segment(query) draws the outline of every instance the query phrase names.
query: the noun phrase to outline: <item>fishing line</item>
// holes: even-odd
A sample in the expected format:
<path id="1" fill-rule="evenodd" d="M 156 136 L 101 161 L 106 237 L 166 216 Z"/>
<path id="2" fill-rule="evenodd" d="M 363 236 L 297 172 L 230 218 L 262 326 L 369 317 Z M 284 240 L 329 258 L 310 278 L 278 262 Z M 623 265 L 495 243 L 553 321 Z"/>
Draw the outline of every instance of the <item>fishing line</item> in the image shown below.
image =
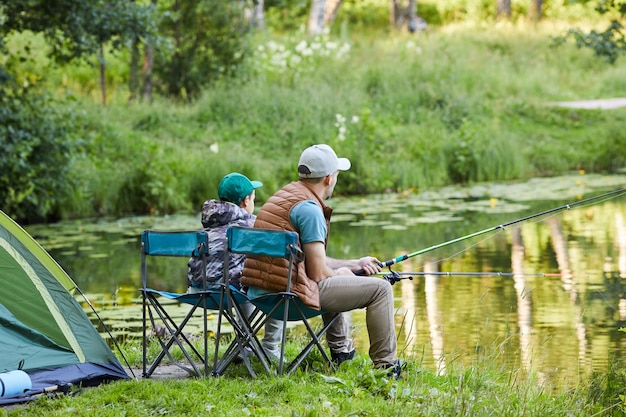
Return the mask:
<path id="1" fill-rule="evenodd" d="M 430 275 L 435 276 L 502 276 L 507 277 L 514 276 L 537 277 L 560 277 L 565 275 L 579 277 L 589 277 L 589 274 L 573 274 L 551 273 L 517 273 L 511 272 L 489 271 L 474 271 L 470 272 L 454 271 L 446 272 L 448 271 L 433 271 L 429 272 L 423 271 L 414 271 L 410 272 L 394 272 L 400 276 L 426 276 Z M 385 273 L 381 272 L 375 275 L 382 275 Z"/>
<path id="2" fill-rule="evenodd" d="M 382 268 L 387 267 L 406 260 L 412 257 L 426 253 L 458 242 L 491 232 L 498 231 L 504 231 L 507 227 L 536 218 L 541 217 L 545 220 L 547 215 L 561 211 L 566 209 L 569 210 L 573 207 L 580 206 L 601 199 L 602 202 L 618 197 L 626 193 L 626 188 L 621 188 L 596 196 L 581 200 L 531 215 L 506 223 L 501 224 L 496 226 L 445 242 L 411 253 L 400 256 L 378 264 Z M 361 269 L 355 272 L 356 275 L 364 275 L 365 271 Z"/>
<path id="3" fill-rule="evenodd" d="M 485 237 L 481 240 L 474 243 L 474 244 L 470 245 L 447 257 L 427 262 L 421 265 L 418 265 L 417 269 L 423 269 L 427 265 L 437 265 L 443 262 L 454 258 L 463 253 L 472 249 L 473 248 L 478 246 L 484 242 L 494 238 L 506 230 L 501 229 L 496 231 L 493 235 Z"/>

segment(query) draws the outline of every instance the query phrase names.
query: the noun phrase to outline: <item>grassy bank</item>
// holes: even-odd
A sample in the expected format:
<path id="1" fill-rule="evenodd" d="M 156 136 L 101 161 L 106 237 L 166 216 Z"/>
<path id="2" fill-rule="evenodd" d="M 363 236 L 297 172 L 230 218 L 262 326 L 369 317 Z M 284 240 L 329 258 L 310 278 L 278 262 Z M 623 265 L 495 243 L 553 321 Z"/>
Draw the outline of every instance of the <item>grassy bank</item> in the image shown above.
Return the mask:
<path id="1" fill-rule="evenodd" d="M 572 45 L 551 47 L 551 36 L 565 30 L 547 24 L 533 27 L 504 26 L 488 30 L 475 27 L 451 27 L 413 36 L 400 34 L 378 37 L 345 35 L 321 38 L 302 46 L 303 37 L 257 39 L 257 56 L 243 78 L 216 86 L 195 103 L 185 105 L 157 100 L 152 103 L 127 103 L 123 77 L 116 77 L 115 69 L 123 64 L 112 57 L 108 106 L 97 104 L 95 84 L 75 75 L 80 71 L 74 67 L 52 74 L 52 84 L 60 97 L 73 91 L 73 111 L 85 117 L 80 132 L 86 152 L 73 160 L 74 189 L 61 208 L 62 218 L 196 210 L 205 199 L 214 196 L 219 179 L 227 172 L 237 170 L 266 183 L 257 196 L 262 201 L 281 185 L 294 178 L 294 166 L 303 147 L 325 141 L 353 160 L 353 170 L 343 175 L 336 192 L 344 194 L 360 194 L 413 189 L 420 190 L 452 183 L 518 179 L 582 169 L 589 172 L 610 171 L 626 166 L 625 108 L 610 111 L 567 109 L 551 106 L 549 102 L 626 96 L 625 62 L 610 66 Z"/>
<path id="2" fill-rule="evenodd" d="M 419 360 L 414 357 L 409 360 L 402 379 L 398 381 L 387 378 L 384 371 L 373 370 L 367 356 L 359 355 L 334 372 L 324 368 L 314 355 L 306 367 L 287 377 L 261 375 L 255 379 L 249 378 L 243 366 L 233 366 L 224 377 L 196 379 L 159 379 L 122 381 L 74 392 L 75 396 L 65 395 L 42 398 L 22 406 L 12 408 L 7 412 L 0 408 L 0 415 L 21 416 L 92 416 L 205 415 L 234 416 L 250 415 L 257 416 L 476 416 L 614 416 L 623 415 L 624 403 L 619 396 L 618 379 L 608 383 L 608 378 L 593 381 L 588 385 L 565 391 L 553 389 L 539 378 L 521 371 L 509 373 L 498 368 L 497 351 L 485 356 L 477 356 L 470 366 L 459 366 L 453 361 L 449 362 L 445 373 L 438 374 L 421 368 Z M 130 353 L 132 364 L 139 365 L 138 359 Z M 130 346 L 126 346 L 127 353 L 134 349 Z M 135 353 L 140 352 L 140 347 L 134 347 Z"/>

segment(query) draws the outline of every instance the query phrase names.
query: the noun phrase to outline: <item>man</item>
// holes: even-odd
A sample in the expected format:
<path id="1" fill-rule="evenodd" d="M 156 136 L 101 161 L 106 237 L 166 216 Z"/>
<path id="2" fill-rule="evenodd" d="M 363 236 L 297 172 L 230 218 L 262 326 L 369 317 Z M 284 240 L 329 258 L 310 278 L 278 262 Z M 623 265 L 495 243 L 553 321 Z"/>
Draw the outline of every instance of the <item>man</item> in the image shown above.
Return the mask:
<path id="1" fill-rule="evenodd" d="M 348 170 L 351 165 L 348 159 L 338 157 L 330 146 L 321 144 L 308 147 L 301 155 L 298 167 L 299 180 L 287 185 L 273 195 L 264 205 L 258 214 L 254 227 L 261 228 L 296 231 L 299 235 L 300 245 L 305 255 L 305 262 L 296 266 L 297 277 L 292 284 L 292 289 L 307 306 L 331 313 L 339 313 L 366 307 L 366 320 L 370 342 L 369 354 L 376 368 L 388 368 L 390 376 L 399 377 L 402 363 L 396 359 L 396 341 L 393 318 L 394 312 L 394 301 L 390 283 L 380 278 L 356 276 L 354 272 L 362 269 L 368 276 L 380 271 L 379 260 L 370 256 L 352 260 L 336 260 L 325 255 L 332 209 L 324 203 L 332 196 L 340 170 Z M 280 273 L 279 259 L 247 257 L 241 281 L 244 287 L 248 287 L 249 296 L 254 297 L 268 291 L 284 291 L 287 277 Z M 342 313 L 325 335 L 333 358 L 336 364 L 353 358 L 354 351 L 346 318 Z M 328 319 L 331 315 L 324 315 L 324 320 Z"/>

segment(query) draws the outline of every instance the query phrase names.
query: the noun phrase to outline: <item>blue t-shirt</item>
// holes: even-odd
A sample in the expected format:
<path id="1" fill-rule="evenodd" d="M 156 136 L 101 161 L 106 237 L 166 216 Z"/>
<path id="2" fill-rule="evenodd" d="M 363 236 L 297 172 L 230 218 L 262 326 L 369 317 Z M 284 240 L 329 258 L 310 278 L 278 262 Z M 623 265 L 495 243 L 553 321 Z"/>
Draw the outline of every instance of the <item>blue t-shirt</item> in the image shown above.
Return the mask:
<path id="1" fill-rule="evenodd" d="M 290 215 L 290 221 L 294 227 L 295 231 L 299 233 L 300 241 L 301 245 L 314 242 L 324 242 L 327 234 L 326 221 L 321 207 L 312 200 L 306 200 L 295 205 L 292 209 Z"/>

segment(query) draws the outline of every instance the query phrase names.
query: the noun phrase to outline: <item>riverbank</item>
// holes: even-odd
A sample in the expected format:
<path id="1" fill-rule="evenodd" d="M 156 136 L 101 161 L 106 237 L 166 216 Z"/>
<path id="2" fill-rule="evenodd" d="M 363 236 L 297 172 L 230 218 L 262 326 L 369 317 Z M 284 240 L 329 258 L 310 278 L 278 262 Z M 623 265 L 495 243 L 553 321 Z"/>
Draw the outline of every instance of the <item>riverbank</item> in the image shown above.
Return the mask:
<path id="1" fill-rule="evenodd" d="M 255 379 L 229 375 L 218 378 L 120 381 L 84 390 L 79 395 L 45 398 L 8 410 L 8 416 L 71 415 L 81 417 L 96 414 L 101 417 L 125 415 L 145 416 L 154 414 L 183 415 L 217 415 L 226 417 L 246 415 L 263 416 L 343 416 L 348 415 L 371 416 L 439 416 L 443 415 L 470 416 L 486 415 L 513 416 L 525 415 L 546 417 L 567 415 L 577 417 L 620 415 L 621 401 L 606 394 L 594 398 L 591 387 L 584 387 L 564 393 L 553 392 L 549 387 L 538 384 L 536 379 L 521 372 L 511 374 L 498 372 L 489 356 L 478 357 L 475 366 L 457 367 L 452 364 L 444 374 L 437 375 L 420 369 L 418 362 L 409 362 L 401 381 L 389 380 L 379 372 L 375 372 L 364 357 L 358 356 L 352 361 L 347 362 L 335 373 L 308 370 L 286 377 L 266 376 L 262 375 Z"/>
<path id="2" fill-rule="evenodd" d="M 259 205 L 284 184 L 294 179 L 294 165 L 302 149 L 315 142 L 326 142 L 353 162 L 352 169 L 342 175 L 336 189 L 336 195 L 363 195 L 384 192 L 415 192 L 451 184 L 517 180 L 581 170 L 588 172 L 614 172 L 626 165 L 625 107 L 607 111 L 546 105 L 590 97 L 626 97 L 622 81 L 626 62 L 611 66 L 572 45 L 549 46 L 554 27 L 537 26 L 533 31 L 514 28 L 487 30 L 459 27 L 418 36 L 399 35 L 319 38 L 321 51 L 333 44 L 348 51 L 340 57 L 311 56 L 299 66 L 280 68 L 270 65 L 273 57 L 259 58 L 257 70 L 241 80 L 218 83 L 193 103 L 174 103 L 158 98 L 151 103 L 128 103 L 123 85 L 110 86 L 110 101 L 105 108 L 92 98 L 92 92 L 73 79 L 69 68 L 67 84 L 50 80 L 51 86 L 66 85 L 63 105 L 75 123 L 80 150 L 73 155 L 62 189 L 49 206 L 36 205 L 37 213 L 24 213 L 22 222 L 110 216 L 195 212 L 208 197 L 215 196 L 219 180 L 226 172 L 239 171 L 266 184 L 256 193 Z M 300 39 L 276 36 L 271 39 L 273 47 L 295 55 Z M 270 39 L 260 38 L 253 41 L 268 52 Z M 44 210 L 49 210 L 45 219 L 39 218 Z M 111 68 L 125 64 L 113 61 Z"/>

